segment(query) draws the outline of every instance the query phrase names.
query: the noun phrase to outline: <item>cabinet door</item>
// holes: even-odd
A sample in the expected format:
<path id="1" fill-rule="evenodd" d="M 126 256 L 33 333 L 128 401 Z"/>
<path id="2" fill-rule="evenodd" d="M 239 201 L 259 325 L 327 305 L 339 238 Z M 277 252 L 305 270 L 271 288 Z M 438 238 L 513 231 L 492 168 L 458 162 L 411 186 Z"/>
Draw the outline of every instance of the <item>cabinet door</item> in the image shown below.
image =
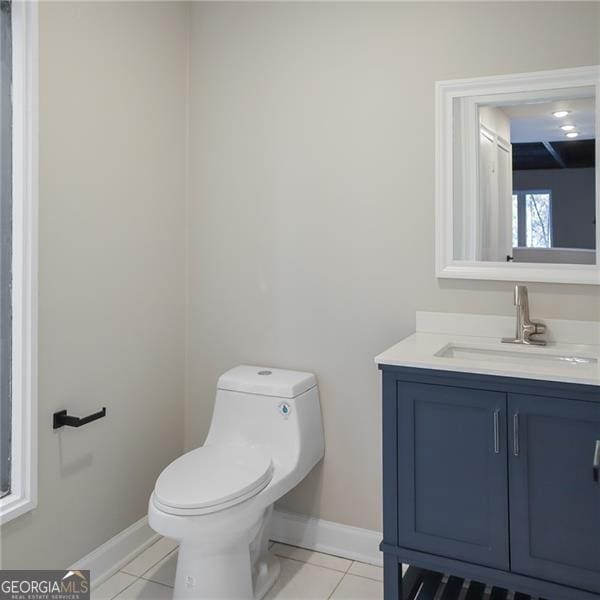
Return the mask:
<path id="1" fill-rule="evenodd" d="M 398 534 L 400 546 L 508 570 L 508 524 L 506 395 L 501 393 L 435 385 L 399 382 L 397 386 L 398 412 Z"/>
<path id="2" fill-rule="evenodd" d="M 547 579 L 600 593 L 600 483 L 595 481 L 594 460 L 597 446 L 600 442 L 600 403 L 572 401 L 535 396 L 509 395 L 509 437 L 511 445 L 509 454 L 511 534 L 511 561 L 512 571 Z"/>

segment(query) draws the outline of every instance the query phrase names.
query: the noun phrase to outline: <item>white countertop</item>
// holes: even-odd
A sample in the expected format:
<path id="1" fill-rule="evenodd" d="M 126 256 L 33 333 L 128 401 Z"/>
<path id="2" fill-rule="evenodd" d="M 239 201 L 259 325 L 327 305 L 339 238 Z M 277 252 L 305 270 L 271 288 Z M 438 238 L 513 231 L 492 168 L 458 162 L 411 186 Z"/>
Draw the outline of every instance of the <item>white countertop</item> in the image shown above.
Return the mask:
<path id="1" fill-rule="evenodd" d="M 439 333 L 419 330 L 382 353 L 375 358 L 376 364 L 520 378 L 583 384 L 600 386 L 600 344 L 582 344 L 553 341 L 546 346 L 525 346 L 501 343 L 501 333 L 505 333 L 506 319 L 473 315 L 476 323 L 481 324 L 482 319 L 496 319 L 497 328 L 492 321 L 487 322 L 486 336 L 464 335 L 451 331 L 452 326 L 439 327 L 445 332 Z M 419 313 L 417 319 L 417 329 L 426 329 L 430 326 L 439 326 L 442 319 L 448 323 L 464 322 L 468 317 L 463 315 L 457 320 L 455 315 L 439 313 Z M 480 356 L 443 357 L 435 355 L 449 345 L 483 351 Z M 513 360 L 509 361 L 493 356 L 485 356 L 486 352 L 498 352 L 523 353 L 523 361 Z M 589 334 L 590 328 L 581 327 L 587 339 L 597 339 Z M 576 363 L 578 358 L 588 359 L 587 364 Z M 567 360 L 555 359 L 551 357 L 567 357 Z M 599 325 L 591 323 L 592 331 Z M 550 364 L 545 363 L 545 358 L 552 359 Z M 473 328 L 464 327 L 470 334 Z M 545 321 L 549 326 L 552 321 Z"/>

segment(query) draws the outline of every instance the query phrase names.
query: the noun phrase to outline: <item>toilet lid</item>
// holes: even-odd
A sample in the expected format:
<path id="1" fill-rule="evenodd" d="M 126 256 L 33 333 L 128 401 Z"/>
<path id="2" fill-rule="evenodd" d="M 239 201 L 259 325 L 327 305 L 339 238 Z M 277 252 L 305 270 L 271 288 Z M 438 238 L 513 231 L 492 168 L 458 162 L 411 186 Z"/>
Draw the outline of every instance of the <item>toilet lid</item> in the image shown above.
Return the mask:
<path id="1" fill-rule="evenodd" d="M 207 445 L 186 453 L 163 470 L 156 483 L 154 493 L 156 498 L 160 504 L 178 509 L 202 509 L 220 505 L 241 497 L 248 498 L 253 490 L 259 491 L 266 486 L 272 476 L 273 469 L 271 457 L 261 449 L 246 446 L 224 445 Z"/>

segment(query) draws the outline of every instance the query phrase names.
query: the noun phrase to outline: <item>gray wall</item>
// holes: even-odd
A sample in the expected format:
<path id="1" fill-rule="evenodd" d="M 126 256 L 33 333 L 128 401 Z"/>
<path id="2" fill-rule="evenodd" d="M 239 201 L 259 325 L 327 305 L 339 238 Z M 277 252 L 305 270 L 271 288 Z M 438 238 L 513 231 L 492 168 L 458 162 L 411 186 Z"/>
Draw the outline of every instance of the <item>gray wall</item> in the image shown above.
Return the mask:
<path id="1" fill-rule="evenodd" d="M 159 471 L 182 451 L 183 417 L 184 254 L 185 120 L 185 91 L 188 7 L 176 3 L 40 2 L 40 174 L 39 221 L 39 508 L 1 527 L 2 568 L 64 568 L 146 514 L 148 498 Z M 80 416 L 94 411 L 107 405 L 107 417 L 80 430 L 68 429 L 52 432 L 52 412 L 65 408 Z"/>
<path id="2" fill-rule="evenodd" d="M 2 567 L 65 567 L 141 517 L 158 472 L 183 450 L 184 367 L 186 363 L 185 431 L 187 448 L 201 443 L 210 421 L 218 373 L 243 361 L 311 370 L 319 377 L 326 433 L 327 460 L 281 504 L 290 509 L 372 529 L 380 528 L 380 404 L 373 356 L 413 330 L 415 309 L 513 314 L 511 283 L 440 281 L 434 277 L 433 144 L 434 80 L 598 63 L 597 5 L 590 3 L 286 3 L 194 4 L 190 23 L 190 7 L 175 3 L 40 3 L 40 89 L 39 508 L 2 528 Z M 532 310 L 536 316 L 600 320 L 600 290 L 583 286 L 531 285 Z M 109 417 L 81 430 L 51 431 L 51 414 L 64 407 L 82 415 L 105 404 Z M 195 35 L 188 56 L 188 25 Z"/>
<path id="3" fill-rule="evenodd" d="M 579 248 L 594 249 L 596 245 L 596 227 L 594 223 L 596 199 L 595 188 L 595 168 L 590 168 L 574 169 L 526 170 L 513 172 L 513 189 L 517 190 L 540 189 L 551 189 L 552 195 L 553 246 L 559 248 Z"/>
<path id="4" fill-rule="evenodd" d="M 201 443 L 211 418 L 217 374 L 240 362 L 313 370 L 319 379 L 326 436 L 326 461 L 280 504 L 285 508 L 356 526 L 380 529 L 380 402 L 374 356 L 414 330 L 415 309 L 513 315 L 512 283 L 437 280 L 434 273 L 434 81 L 593 64 L 598 63 L 598 3 L 398 3 L 194 3 L 191 67 L 190 247 L 188 391 L 186 409 L 186 438 L 188 448 Z M 600 320 L 600 291 L 592 286 L 530 285 L 532 312 L 537 316 Z"/>

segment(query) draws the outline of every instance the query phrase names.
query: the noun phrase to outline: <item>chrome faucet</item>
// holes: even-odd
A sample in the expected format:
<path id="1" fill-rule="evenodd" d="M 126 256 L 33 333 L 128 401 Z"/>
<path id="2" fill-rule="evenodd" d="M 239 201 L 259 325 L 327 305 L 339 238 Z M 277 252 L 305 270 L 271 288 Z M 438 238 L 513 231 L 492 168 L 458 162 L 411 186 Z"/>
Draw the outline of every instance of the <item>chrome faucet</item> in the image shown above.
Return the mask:
<path id="1" fill-rule="evenodd" d="M 506 343 L 543 346 L 547 344 L 545 340 L 533 339 L 533 336 L 541 335 L 546 332 L 546 326 L 539 322 L 531 321 L 529 311 L 528 291 L 526 286 L 516 284 L 514 294 L 514 303 L 517 311 L 516 334 L 515 338 L 503 338 L 501 342 Z"/>

